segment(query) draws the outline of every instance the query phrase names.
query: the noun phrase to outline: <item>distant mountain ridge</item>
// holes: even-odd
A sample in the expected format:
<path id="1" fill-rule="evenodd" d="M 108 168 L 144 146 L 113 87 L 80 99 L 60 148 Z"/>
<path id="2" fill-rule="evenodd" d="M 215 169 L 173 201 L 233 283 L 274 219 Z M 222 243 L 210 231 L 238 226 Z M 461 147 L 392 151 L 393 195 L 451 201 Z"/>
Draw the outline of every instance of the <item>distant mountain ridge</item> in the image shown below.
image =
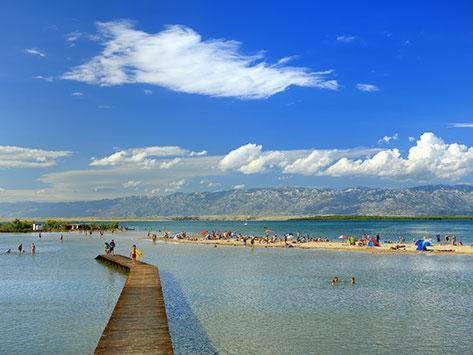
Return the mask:
<path id="1" fill-rule="evenodd" d="M 327 215 L 331 214 L 360 215 L 410 216 L 423 215 L 473 215 L 473 185 L 429 185 L 410 188 L 387 189 L 359 187 L 343 189 L 300 187 L 241 189 L 217 192 L 176 193 L 164 196 L 136 196 L 90 201 L 66 202 L 18 202 L 14 203 L 0 202 L 0 216 L 5 218 L 52 217 L 68 218 L 73 217 L 93 217 L 140 218 L 162 216 L 206 216 L 219 215 L 242 216 L 281 215 Z"/>

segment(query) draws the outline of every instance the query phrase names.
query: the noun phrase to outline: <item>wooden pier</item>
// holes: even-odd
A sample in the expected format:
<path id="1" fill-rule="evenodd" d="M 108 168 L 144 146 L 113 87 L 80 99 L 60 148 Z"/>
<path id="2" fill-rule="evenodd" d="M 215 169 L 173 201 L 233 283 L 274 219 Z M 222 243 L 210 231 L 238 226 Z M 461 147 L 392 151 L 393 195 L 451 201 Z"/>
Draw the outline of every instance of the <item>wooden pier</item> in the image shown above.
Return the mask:
<path id="1" fill-rule="evenodd" d="M 139 261 L 133 262 L 130 258 L 119 255 L 99 255 L 95 259 L 128 272 L 128 277 L 115 307 L 95 350 L 95 354 L 173 354 L 173 350 L 168 325 L 165 307 L 158 269 L 154 266 Z"/>

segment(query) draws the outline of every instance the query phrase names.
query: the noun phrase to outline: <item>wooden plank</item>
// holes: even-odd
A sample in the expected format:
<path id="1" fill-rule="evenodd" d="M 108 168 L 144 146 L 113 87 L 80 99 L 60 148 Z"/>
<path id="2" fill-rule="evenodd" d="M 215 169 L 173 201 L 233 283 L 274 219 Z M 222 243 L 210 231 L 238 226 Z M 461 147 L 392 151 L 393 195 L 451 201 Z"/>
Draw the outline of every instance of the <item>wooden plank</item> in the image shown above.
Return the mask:
<path id="1" fill-rule="evenodd" d="M 129 258 L 119 255 L 100 255 L 95 259 L 121 268 L 129 272 L 125 285 L 104 331 L 95 350 L 95 354 L 173 354 L 172 345 L 168 325 L 165 306 L 158 269 L 154 266 L 138 261 L 134 262 Z"/>

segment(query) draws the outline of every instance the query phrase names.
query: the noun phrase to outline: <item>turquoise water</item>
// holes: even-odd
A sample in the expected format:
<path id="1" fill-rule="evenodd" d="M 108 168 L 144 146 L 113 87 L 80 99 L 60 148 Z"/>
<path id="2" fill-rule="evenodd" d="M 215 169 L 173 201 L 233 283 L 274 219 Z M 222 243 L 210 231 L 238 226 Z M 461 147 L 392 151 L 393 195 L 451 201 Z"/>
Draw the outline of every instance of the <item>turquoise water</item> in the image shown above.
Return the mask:
<path id="1" fill-rule="evenodd" d="M 259 249 L 156 243 L 143 239 L 146 233 L 137 231 L 113 236 L 118 243 L 117 252 L 127 254 L 132 243 L 137 243 L 143 252 L 143 260 L 157 265 L 160 270 L 173 343 L 176 353 L 256 353 L 260 354 L 357 353 L 414 353 L 418 354 L 471 353 L 470 338 L 473 321 L 473 256 L 447 255 L 383 255 L 316 250 L 278 249 Z M 0 353 L 68 353 L 81 354 L 93 351 L 124 284 L 125 276 L 96 262 L 93 258 L 102 250 L 103 242 L 113 235 L 87 237 L 76 234 L 66 234 L 63 244 L 55 234 L 44 234 L 40 241 L 36 235 L 0 235 L 0 252 L 23 241 L 27 251 L 25 255 L 0 255 Z M 348 229 L 378 232 L 387 238 L 390 233 L 421 230 L 419 234 L 451 232 L 465 241 L 471 240 L 472 222 L 443 222 L 302 222 L 251 222 L 241 228 L 258 230 L 265 226 L 276 231 L 304 231 L 313 228 L 335 237 Z M 228 222 L 203 225 L 199 222 L 169 223 L 160 228 L 174 230 L 230 229 Z M 333 288 L 329 281 L 335 274 L 341 278 L 340 284 Z M 37 255 L 28 254 L 31 240 L 37 244 Z M 347 280 L 353 275 L 358 279 L 355 287 Z M 149 224 L 141 223 L 138 229 L 145 230 Z"/>
<path id="2" fill-rule="evenodd" d="M 414 238 L 419 239 L 425 236 L 434 237 L 439 233 L 442 237 L 446 234 L 453 234 L 457 236 L 457 240 L 461 240 L 466 244 L 473 244 L 473 220 L 446 220 L 428 221 L 424 220 L 412 221 L 355 221 L 342 220 L 338 221 L 249 221 L 245 222 L 237 221 L 182 221 L 176 222 L 172 221 L 158 222 L 126 222 L 121 225 L 143 231 L 150 229 L 154 231 L 159 230 L 165 230 L 177 233 L 184 231 L 198 234 L 201 230 L 218 231 L 230 230 L 248 234 L 263 235 L 265 230 L 269 229 L 280 235 L 291 232 L 325 237 L 335 241 L 342 234 L 347 234 L 359 236 L 364 233 L 373 235 L 379 232 L 382 240 L 398 241 L 401 235 L 405 236 L 407 242 Z"/>

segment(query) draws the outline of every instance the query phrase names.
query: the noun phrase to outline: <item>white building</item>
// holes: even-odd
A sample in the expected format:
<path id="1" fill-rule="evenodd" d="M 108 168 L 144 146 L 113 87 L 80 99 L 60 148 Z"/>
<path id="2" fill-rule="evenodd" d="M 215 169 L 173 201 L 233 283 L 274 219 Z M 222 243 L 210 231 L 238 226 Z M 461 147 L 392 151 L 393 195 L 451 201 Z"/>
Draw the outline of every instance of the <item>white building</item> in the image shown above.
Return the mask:
<path id="1" fill-rule="evenodd" d="M 33 231 L 43 231 L 43 229 L 44 223 L 40 222 L 35 222 L 37 223 L 33 223 Z"/>

